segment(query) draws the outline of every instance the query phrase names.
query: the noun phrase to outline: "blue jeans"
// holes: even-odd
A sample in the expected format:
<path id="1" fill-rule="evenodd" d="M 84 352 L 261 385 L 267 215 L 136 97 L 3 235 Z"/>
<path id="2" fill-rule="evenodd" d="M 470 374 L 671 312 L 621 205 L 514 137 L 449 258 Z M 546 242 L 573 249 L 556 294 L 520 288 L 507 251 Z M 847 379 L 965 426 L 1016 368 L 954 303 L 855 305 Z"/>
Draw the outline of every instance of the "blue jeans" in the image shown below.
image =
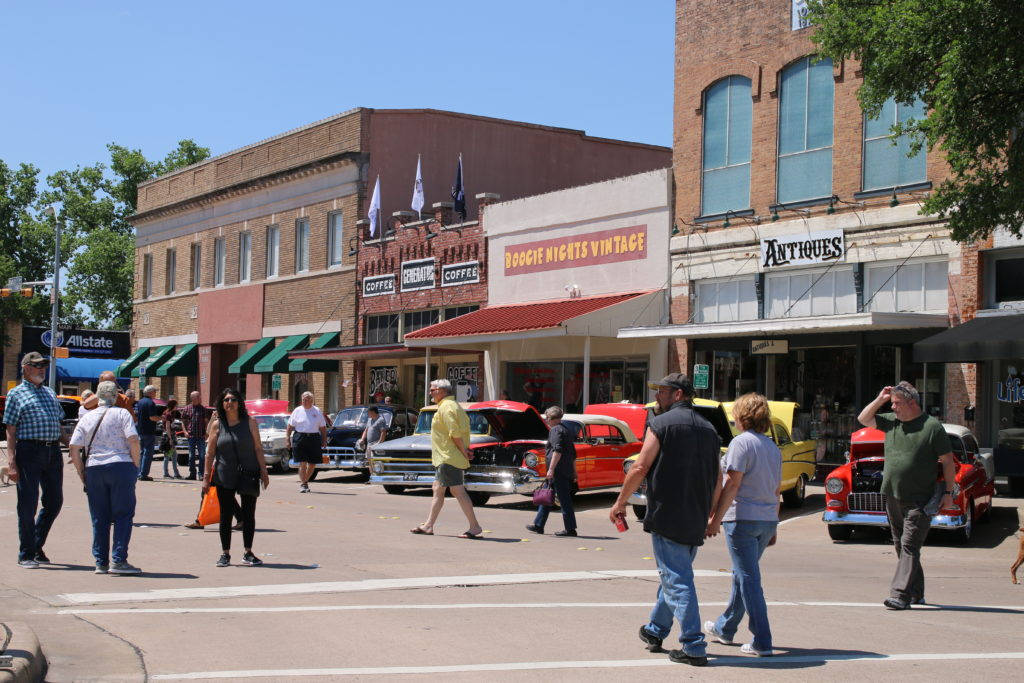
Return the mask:
<path id="1" fill-rule="evenodd" d="M 136 495 L 135 490 L 138 472 L 133 462 L 117 462 L 86 468 L 86 489 L 93 530 L 93 555 L 97 565 L 109 565 L 111 553 L 110 542 L 111 525 L 113 525 L 113 541 L 112 558 L 115 563 L 126 562 L 136 505 Z"/>
<path id="2" fill-rule="evenodd" d="M 139 477 L 150 476 L 150 469 L 155 449 L 155 434 L 140 434 L 140 458 Z"/>
<path id="3" fill-rule="evenodd" d="M 655 559 L 658 566 L 661 582 L 658 591 L 657 599 L 645 630 L 664 640 L 670 633 L 674 616 L 681 625 L 680 641 L 683 651 L 689 656 L 698 657 L 706 655 L 706 642 L 702 631 L 692 565 L 699 547 L 680 544 L 652 532 L 651 536 Z"/>
<path id="4" fill-rule="evenodd" d="M 188 440 L 189 456 L 189 477 L 195 476 L 197 472 L 196 467 L 198 464 L 198 477 L 202 478 L 204 474 L 206 446 L 206 440 L 201 436 L 189 436 Z"/>
<path id="5" fill-rule="evenodd" d="M 179 478 L 180 474 L 177 463 L 177 448 L 173 441 L 172 446 L 169 450 L 164 452 L 163 457 L 163 474 L 165 478 L 168 478 L 170 469 L 173 469 L 174 477 Z"/>
<path id="6" fill-rule="evenodd" d="M 748 625 L 753 637 L 752 645 L 756 651 L 772 650 L 772 638 L 761 581 L 759 560 L 777 528 L 778 521 L 749 521 L 739 520 L 723 522 L 723 527 L 732 561 L 732 589 L 728 605 L 716 622 L 715 629 L 726 638 L 733 638 L 746 611 L 748 615 Z"/>
<path id="7" fill-rule="evenodd" d="M 552 486 L 558 499 L 562 514 L 565 531 L 572 531 L 576 529 L 576 521 L 571 497 L 573 482 L 572 478 L 562 478 L 555 475 L 552 479 Z M 538 510 L 534 521 L 534 525 L 543 529 L 552 508 L 541 505 Z"/>
<path id="8" fill-rule="evenodd" d="M 41 443 L 28 440 L 18 440 L 15 445 L 15 461 L 19 474 L 16 486 L 19 535 L 19 561 L 33 559 L 38 551 L 42 550 L 53 523 L 60 512 L 63 502 L 63 461 L 59 445 L 46 446 Z M 40 489 L 42 506 L 36 517 L 37 507 L 40 501 Z"/>

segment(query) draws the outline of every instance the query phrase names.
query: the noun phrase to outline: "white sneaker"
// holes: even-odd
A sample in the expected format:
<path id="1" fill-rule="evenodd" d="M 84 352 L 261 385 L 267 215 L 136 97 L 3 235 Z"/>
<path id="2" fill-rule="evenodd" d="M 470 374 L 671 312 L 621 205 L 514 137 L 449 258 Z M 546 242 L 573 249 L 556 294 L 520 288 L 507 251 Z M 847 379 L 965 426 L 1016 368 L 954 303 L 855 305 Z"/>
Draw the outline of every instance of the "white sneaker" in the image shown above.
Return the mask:
<path id="1" fill-rule="evenodd" d="M 706 633 L 719 643 L 727 645 L 733 645 L 733 640 L 722 635 L 715 629 L 715 621 L 704 621 L 703 629 Z"/>
<path id="2" fill-rule="evenodd" d="M 32 559 L 27 559 L 23 560 L 19 560 L 18 563 L 19 567 L 30 569 L 39 567 L 39 563 Z"/>
<path id="3" fill-rule="evenodd" d="M 752 644 L 748 643 L 741 646 L 741 652 L 745 654 L 751 654 L 755 655 L 759 657 L 769 657 L 774 655 L 773 650 L 755 650 Z"/>

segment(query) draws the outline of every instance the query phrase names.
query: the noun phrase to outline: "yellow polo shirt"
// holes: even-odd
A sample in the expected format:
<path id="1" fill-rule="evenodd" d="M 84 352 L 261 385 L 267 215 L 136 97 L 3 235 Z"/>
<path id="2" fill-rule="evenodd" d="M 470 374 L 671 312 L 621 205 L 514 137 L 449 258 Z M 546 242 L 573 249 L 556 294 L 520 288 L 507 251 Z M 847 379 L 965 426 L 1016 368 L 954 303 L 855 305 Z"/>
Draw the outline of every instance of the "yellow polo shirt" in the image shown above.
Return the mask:
<path id="1" fill-rule="evenodd" d="M 447 464 L 460 469 L 468 469 L 470 465 L 466 457 L 454 443 L 452 438 L 459 438 L 465 447 L 469 448 L 470 440 L 470 424 L 468 416 L 464 409 L 458 404 L 452 396 L 446 396 L 439 404 L 431 425 L 432 465 L 436 467 L 442 464 Z"/>

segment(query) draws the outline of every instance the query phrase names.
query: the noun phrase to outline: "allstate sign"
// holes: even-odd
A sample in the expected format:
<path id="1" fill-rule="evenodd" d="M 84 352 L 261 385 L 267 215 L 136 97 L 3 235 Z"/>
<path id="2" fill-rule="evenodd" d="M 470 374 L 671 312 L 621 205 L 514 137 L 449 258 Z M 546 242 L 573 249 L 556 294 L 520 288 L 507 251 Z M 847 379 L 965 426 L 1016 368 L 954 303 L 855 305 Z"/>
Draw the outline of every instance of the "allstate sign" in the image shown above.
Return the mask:
<path id="1" fill-rule="evenodd" d="M 51 330 L 45 330 L 40 337 L 43 345 L 48 348 L 53 348 L 62 346 L 64 341 L 64 335 L 63 331 L 59 330 L 56 333 L 56 341 L 52 342 L 52 335 Z"/>

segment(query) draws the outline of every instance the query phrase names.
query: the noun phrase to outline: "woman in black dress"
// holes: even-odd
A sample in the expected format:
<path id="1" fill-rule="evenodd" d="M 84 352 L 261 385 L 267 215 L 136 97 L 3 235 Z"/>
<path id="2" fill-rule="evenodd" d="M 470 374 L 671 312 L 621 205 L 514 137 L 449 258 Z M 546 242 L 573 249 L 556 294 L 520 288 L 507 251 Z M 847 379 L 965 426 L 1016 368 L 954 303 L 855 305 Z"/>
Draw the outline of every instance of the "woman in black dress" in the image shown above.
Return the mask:
<path id="1" fill-rule="evenodd" d="M 259 566 L 264 563 L 252 553 L 252 546 L 255 530 L 255 508 L 261 482 L 265 490 L 269 485 L 269 478 L 257 426 L 249 417 L 239 392 L 233 388 L 226 388 L 221 393 L 216 405 L 217 418 L 212 421 L 208 431 L 207 452 L 203 486 L 204 496 L 211 485 L 216 486 L 221 515 L 219 529 L 223 553 L 217 563 L 218 568 L 230 565 L 231 525 L 233 517 L 238 516 L 242 524 L 244 554 L 241 562 L 248 566 Z M 240 505 L 236 498 L 236 493 L 240 498 Z"/>

